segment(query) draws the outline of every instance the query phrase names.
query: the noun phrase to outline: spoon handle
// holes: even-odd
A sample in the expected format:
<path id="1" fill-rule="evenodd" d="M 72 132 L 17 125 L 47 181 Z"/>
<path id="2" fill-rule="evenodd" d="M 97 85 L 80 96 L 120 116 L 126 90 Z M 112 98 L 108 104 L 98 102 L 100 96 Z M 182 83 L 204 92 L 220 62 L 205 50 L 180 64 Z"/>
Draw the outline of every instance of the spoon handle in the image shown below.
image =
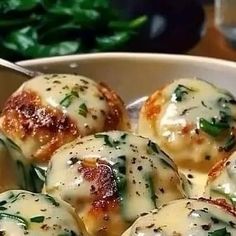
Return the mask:
<path id="1" fill-rule="evenodd" d="M 1 58 L 0 59 L 0 67 L 1 69 L 10 70 L 21 74 L 29 78 L 29 79 L 36 76 L 42 74 L 39 72 L 37 72 L 29 70 L 18 65 L 14 63 L 8 61 Z"/>

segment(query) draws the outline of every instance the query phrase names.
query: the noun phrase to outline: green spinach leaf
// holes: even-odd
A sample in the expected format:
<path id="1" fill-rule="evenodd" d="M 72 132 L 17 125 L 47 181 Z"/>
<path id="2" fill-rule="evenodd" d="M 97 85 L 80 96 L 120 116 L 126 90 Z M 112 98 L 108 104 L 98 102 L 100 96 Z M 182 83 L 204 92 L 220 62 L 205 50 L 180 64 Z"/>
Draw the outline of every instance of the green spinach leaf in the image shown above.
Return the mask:
<path id="1" fill-rule="evenodd" d="M 128 20 L 124 20 L 119 11 L 112 6 L 111 1 L 107 0 L 57 0 L 53 1 L 49 0 L 2 0 L 0 3 L 0 24 L 1 38 L 0 42 L 1 56 L 8 59 L 16 58 L 14 60 L 42 57 L 55 56 L 87 52 L 110 51 L 122 50 L 136 35 L 138 31 L 147 20 L 147 16 L 143 16 Z"/>
<path id="2" fill-rule="evenodd" d="M 209 231 L 208 236 L 231 236 L 231 233 L 229 232 L 227 232 L 226 228 L 221 228 L 223 229 L 214 230 L 216 231 L 210 232 Z"/>

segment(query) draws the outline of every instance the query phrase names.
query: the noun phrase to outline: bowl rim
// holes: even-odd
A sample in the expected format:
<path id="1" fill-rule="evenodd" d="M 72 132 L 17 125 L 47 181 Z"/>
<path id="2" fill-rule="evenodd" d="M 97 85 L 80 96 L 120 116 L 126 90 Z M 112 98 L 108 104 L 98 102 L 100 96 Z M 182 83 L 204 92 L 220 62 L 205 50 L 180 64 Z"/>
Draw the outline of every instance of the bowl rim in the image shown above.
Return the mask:
<path id="1" fill-rule="evenodd" d="M 169 61 L 173 62 L 175 61 L 191 63 L 207 64 L 220 65 L 225 67 L 236 68 L 236 62 L 222 59 L 208 57 L 187 55 L 175 54 L 148 53 L 142 53 L 112 52 L 108 52 L 106 53 L 97 53 L 81 54 L 61 56 L 34 59 L 19 61 L 16 63 L 22 66 L 34 66 L 42 64 L 59 63 L 65 62 L 66 63 L 73 61 L 88 60 L 111 60 L 124 59 L 129 60 L 133 59 L 138 60 L 154 60 Z"/>

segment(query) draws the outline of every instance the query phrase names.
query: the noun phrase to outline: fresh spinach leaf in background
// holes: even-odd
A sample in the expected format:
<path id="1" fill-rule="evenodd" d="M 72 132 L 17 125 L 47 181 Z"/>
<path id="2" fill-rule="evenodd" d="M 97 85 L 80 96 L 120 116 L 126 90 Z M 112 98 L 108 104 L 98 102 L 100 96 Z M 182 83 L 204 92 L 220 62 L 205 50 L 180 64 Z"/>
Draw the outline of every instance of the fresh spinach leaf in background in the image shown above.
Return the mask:
<path id="1" fill-rule="evenodd" d="M 36 7 L 39 2 L 39 0 L 4 0 L 0 2 L 0 9 L 2 13 L 7 13 L 14 10 L 21 11 L 29 10 L 35 7 Z"/>
<path id="2" fill-rule="evenodd" d="M 16 60 L 32 58 L 54 56 L 81 53 L 107 51 L 115 51 L 123 48 L 135 35 L 139 29 L 147 20 L 146 16 L 141 16 L 135 19 L 128 21 L 124 20 L 116 9 L 112 8 L 110 0 L 18 0 L 1 0 L 0 5 L 0 56 L 10 60 Z"/>
<path id="3" fill-rule="evenodd" d="M 121 47 L 121 46 L 129 41 L 130 37 L 131 36 L 129 32 L 118 32 L 110 36 L 108 36 L 96 37 L 96 44 L 97 48 L 98 48 L 102 51 L 107 51 L 112 50 L 112 49 Z"/>
<path id="4" fill-rule="evenodd" d="M 11 33 L 6 37 L 4 42 L 3 43 L 3 44 L 6 48 L 21 52 L 24 57 L 29 58 L 46 57 L 63 55 L 76 53 L 76 52 L 79 48 L 80 44 L 78 40 L 76 41 L 71 41 L 61 42 L 49 45 L 43 45 L 38 42 L 38 38 L 37 31 L 29 26 L 18 31 L 15 31 Z"/>

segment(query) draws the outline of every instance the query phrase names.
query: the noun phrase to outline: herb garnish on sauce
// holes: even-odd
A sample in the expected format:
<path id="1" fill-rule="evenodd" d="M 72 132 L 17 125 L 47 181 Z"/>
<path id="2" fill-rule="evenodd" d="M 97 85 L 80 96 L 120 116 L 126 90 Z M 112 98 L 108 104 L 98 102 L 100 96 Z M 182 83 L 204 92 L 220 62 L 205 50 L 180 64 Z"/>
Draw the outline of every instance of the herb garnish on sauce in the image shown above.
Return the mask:
<path id="1" fill-rule="evenodd" d="M 87 117 L 88 109 L 85 103 L 82 103 L 79 107 L 79 115 L 84 116 L 82 117 Z"/>
<path id="2" fill-rule="evenodd" d="M 209 231 L 208 236 L 231 236 L 231 233 L 229 232 L 227 232 L 226 228 L 221 228 L 223 229 L 214 230 L 216 231 L 210 232 Z"/>
<path id="3" fill-rule="evenodd" d="M 176 89 L 175 89 L 173 94 L 174 96 L 174 100 L 178 102 L 182 102 L 184 100 L 185 94 L 186 96 L 189 92 L 193 92 L 194 90 L 183 85 L 179 84 Z"/>
<path id="4" fill-rule="evenodd" d="M 66 96 L 60 101 L 60 105 L 62 105 L 62 106 L 67 108 L 68 107 L 70 106 L 74 98 L 77 97 L 78 99 L 79 95 L 78 92 L 73 90 L 68 94 L 66 94 Z"/>

